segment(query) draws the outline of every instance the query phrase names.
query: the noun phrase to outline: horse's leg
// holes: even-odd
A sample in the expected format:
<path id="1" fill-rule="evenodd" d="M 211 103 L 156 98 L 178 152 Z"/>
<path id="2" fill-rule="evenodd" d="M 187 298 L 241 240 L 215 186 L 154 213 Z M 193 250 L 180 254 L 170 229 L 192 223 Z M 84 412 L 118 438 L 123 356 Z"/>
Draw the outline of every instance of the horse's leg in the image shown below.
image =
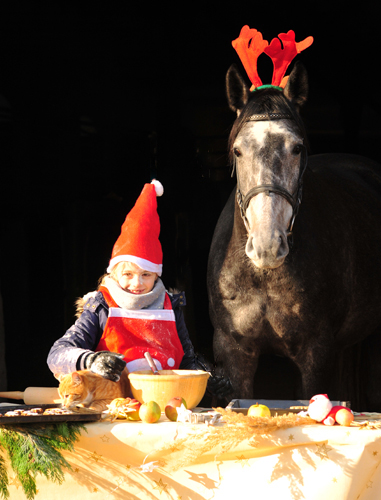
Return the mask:
<path id="1" fill-rule="evenodd" d="M 361 346 L 361 357 L 362 355 L 360 370 L 358 376 L 361 395 L 360 400 L 361 407 L 355 408 L 352 404 L 352 408 L 357 411 L 381 412 L 381 390 L 380 386 L 381 372 L 381 363 L 377 356 L 381 356 L 381 327 L 378 327 L 375 332 L 362 341 Z"/>
<path id="2" fill-rule="evenodd" d="M 302 380 L 302 399 L 309 399 L 317 394 L 328 393 L 331 386 L 331 380 L 335 374 L 335 370 L 334 361 L 335 359 L 333 347 L 323 350 L 316 347 L 309 347 L 307 351 L 304 351 L 302 356 L 294 360 L 300 371 Z"/>
<path id="3" fill-rule="evenodd" d="M 253 395 L 253 388 L 254 376 L 257 369 L 258 362 L 258 358 L 255 354 L 246 352 L 244 348 L 233 339 L 231 335 L 227 335 L 222 329 L 215 330 L 213 346 L 214 352 L 214 357 L 216 364 L 216 375 L 224 376 L 229 378 L 232 386 L 232 392 L 226 399 L 252 399 Z"/>
<path id="4" fill-rule="evenodd" d="M 341 363 L 346 363 L 346 381 L 340 379 L 340 368 L 336 363 L 338 359 L 332 346 L 328 349 L 317 352 L 317 348 L 311 348 L 303 354 L 303 359 L 296 359 L 295 362 L 300 370 L 302 378 L 303 390 L 303 399 L 309 399 L 317 394 L 325 393 L 332 399 L 350 401 L 353 410 L 381 412 L 381 390 L 378 385 L 381 377 L 381 364 L 373 361 L 375 354 L 381 352 L 381 328 L 376 331 L 353 348 L 361 351 L 358 366 L 350 348 L 340 354 L 344 357 Z"/>

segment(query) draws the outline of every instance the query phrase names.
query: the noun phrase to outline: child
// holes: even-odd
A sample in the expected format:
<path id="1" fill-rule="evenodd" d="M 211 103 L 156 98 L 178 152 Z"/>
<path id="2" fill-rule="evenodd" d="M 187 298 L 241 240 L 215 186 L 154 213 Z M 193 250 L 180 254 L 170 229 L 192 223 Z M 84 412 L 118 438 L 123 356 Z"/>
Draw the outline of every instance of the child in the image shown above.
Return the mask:
<path id="1" fill-rule="evenodd" d="M 162 271 L 162 250 L 159 238 L 160 227 L 156 197 L 163 193 L 163 187 L 157 180 L 150 184 L 146 184 L 135 205 L 126 218 L 119 237 L 114 246 L 106 276 L 102 280 L 97 292 L 91 293 L 84 297 L 84 305 L 82 314 L 64 336 L 56 341 L 50 350 L 47 361 L 49 367 L 56 376 L 87 368 L 111 380 L 117 381 L 126 364 L 129 372 L 150 368 L 143 354 L 148 351 L 154 360 L 158 369 L 209 369 L 195 355 L 180 306 L 185 305 L 184 293 L 172 294 L 167 292 L 160 278 Z M 210 392 L 220 395 L 230 384 L 227 380 L 219 377 L 210 377 L 208 385 Z"/>

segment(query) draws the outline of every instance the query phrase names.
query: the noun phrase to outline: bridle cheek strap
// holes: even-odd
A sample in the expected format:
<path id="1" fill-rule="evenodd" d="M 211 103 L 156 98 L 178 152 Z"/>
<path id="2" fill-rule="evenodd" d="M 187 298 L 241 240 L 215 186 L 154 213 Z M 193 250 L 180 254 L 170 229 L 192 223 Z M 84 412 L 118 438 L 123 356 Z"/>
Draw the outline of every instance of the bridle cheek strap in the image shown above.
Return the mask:
<path id="1" fill-rule="evenodd" d="M 296 216 L 297 216 L 302 199 L 302 191 L 303 177 L 307 164 L 307 152 L 304 146 L 301 155 L 301 160 L 299 173 L 298 184 L 296 191 L 293 195 L 281 186 L 274 184 L 263 184 L 250 189 L 246 195 L 242 195 L 239 181 L 238 170 L 234 164 L 233 169 L 236 169 L 237 183 L 237 202 L 240 209 L 241 216 L 244 222 L 247 231 L 249 232 L 250 228 L 246 213 L 248 206 L 252 198 L 261 193 L 266 193 L 267 197 L 272 193 L 279 195 L 286 199 L 291 206 L 293 211 L 290 222 L 287 234 L 289 238 L 291 237 Z"/>

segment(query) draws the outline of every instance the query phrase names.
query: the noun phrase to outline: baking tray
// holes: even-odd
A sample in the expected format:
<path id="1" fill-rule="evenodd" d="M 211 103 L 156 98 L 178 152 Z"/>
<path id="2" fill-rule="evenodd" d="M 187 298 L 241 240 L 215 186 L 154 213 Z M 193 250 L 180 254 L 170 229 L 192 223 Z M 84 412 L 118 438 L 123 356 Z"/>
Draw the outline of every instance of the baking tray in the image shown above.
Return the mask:
<path id="1" fill-rule="evenodd" d="M 243 399 L 233 399 L 228 406 L 230 409 L 238 413 L 247 414 L 248 409 L 251 405 L 262 404 L 269 408 L 272 416 L 281 415 L 291 413 L 298 413 L 301 411 L 306 411 L 309 405 L 309 400 L 271 400 L 259 399 L 255 400 Z M 350 402 L 346 401 L 331 401 L 333 406 L 340 405 L 350 408 Z"/>
<path id="2" fill-rule="evenodd" d="M 10 417 L 0 416 L 0 425 L 26 424 L 33 423 L 45 423 L 68 422 L 80 422 L 78 421 L 86 422 L 97 421 L 101 419 L 102 413 L 90 409 L 77 407 L 69 410 L 72 413 L 60 415 L 44 415 L 40 414 L 33 416 L 8 416 Z M 20 409 L 25 410 L 36 408 L 48 409 L 49 408 L 62 408 L 62 404 L 45 404 L 23 405 L 10 405 L 0 406 L 0 413 L 3 415 L 7 412 Z"/>

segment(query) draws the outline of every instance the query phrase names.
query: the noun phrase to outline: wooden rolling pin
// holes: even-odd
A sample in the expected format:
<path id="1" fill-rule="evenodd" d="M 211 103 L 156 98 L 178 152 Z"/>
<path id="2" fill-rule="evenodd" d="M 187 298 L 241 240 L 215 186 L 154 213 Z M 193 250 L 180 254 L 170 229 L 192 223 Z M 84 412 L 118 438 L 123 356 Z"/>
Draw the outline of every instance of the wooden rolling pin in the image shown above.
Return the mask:
<path id="1" fill-rule="evenodd" d="M 52 403 L 57 404 L 61 403 L 61 399 L 58 392 L 58 388 L 48 387 L 27 387 L 24 392 L 18 391 L 0 392 L 0 397 L 4 398 L 13 399 L 23 399 L 25 404 L 48 404 Z"/>

